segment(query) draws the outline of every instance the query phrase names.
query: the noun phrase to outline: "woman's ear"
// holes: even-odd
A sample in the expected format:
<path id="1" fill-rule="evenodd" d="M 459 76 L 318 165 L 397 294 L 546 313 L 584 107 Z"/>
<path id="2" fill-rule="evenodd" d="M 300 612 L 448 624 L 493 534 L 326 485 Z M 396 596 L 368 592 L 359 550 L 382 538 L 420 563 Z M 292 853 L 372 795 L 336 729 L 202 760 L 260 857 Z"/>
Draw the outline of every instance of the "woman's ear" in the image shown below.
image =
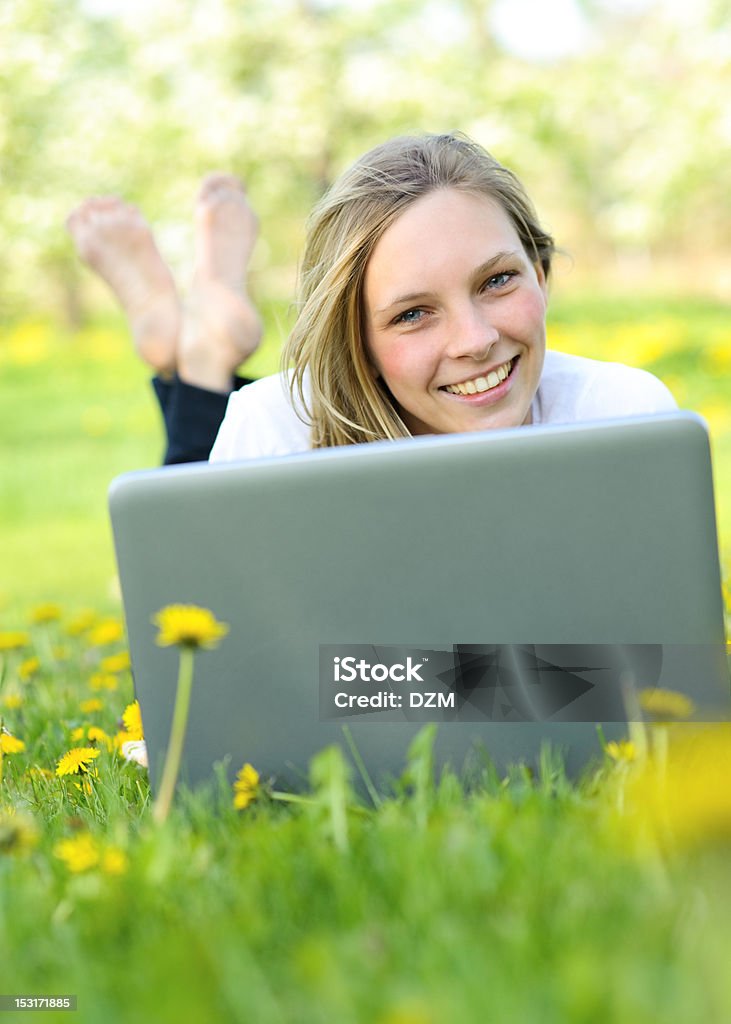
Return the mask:
<path id="1" fill-rule="evenodd" d="M 546 301 L 548 300 L 548 283 L 546 274 L 540 261 L 534 263 L 537 280 Z"/>
<path id="2" fill-rule="evenodd" d="M 376 381 L 380 379 L 381 375 L 380 371 L 372 357 L 366 335 L 363 339 L 362 345 L 363 359 L 366 367 L 371 378 Z"/>

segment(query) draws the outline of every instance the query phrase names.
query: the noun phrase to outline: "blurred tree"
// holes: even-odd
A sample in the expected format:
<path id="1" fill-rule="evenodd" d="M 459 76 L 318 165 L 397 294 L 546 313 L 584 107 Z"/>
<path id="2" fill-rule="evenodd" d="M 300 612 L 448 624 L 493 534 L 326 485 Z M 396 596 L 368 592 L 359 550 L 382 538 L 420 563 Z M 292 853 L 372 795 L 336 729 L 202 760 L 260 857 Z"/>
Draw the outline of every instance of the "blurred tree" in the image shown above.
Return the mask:
<path id="1" fill-rule="evenodd" d="M 598 0 L 581 0 L 590 40 L 583 52 L 538 62 L 517 59 L 495 35 L 493 0 L 376 0 L 354 6 L 338 0 L 167 0 L 144 5 L 111 0 L 4 0 L 0 13 L 3 59 L 0 70 L 0 302 L 7 314 L 45 307 L 63 308 L 71 319 L 82 317 L 90 278 L 80 272 L 63 229 L 64 215 L 86 194 L 114 191 L 139 204 L 155 221 L 166 253 L 180 270 L 190 241 L 189 214 L 197 178 L 211 167 L 230 167 L 245 178 L 263 223 L 265 242 L 257 248 L 255 275 L 259 300 L 291 296 L 303 221 L 313 201 L 355 155 L 397 132 L 459 128 L 473 135 L 522 175 L 544 218 L 585 263 L 598 265 L 626 253 L 724 252 L 730 240 L 731 121 L 725 101 L 731 81 L 729 0 L 700 0 L 684 12 L 656 0 L 634 8 Z"/>

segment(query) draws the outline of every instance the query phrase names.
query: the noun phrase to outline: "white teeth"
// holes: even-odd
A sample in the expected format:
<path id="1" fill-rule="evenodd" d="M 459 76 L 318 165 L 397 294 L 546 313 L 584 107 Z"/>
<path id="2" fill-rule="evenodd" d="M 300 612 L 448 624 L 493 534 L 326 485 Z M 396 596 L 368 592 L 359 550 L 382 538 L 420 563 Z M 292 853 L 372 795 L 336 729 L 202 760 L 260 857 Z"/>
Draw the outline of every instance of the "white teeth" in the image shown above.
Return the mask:
<path id="1" fill-rule="evenodd" d="M 485 392 L 495 387 L 509 376 L 511 365 L 511 360 L 491 372 L 485 377 L 481 376 L 459 384 L 449 385 L 445 386 L 445 390 L 453 394 L 460 394 L 465 395 Z"/>

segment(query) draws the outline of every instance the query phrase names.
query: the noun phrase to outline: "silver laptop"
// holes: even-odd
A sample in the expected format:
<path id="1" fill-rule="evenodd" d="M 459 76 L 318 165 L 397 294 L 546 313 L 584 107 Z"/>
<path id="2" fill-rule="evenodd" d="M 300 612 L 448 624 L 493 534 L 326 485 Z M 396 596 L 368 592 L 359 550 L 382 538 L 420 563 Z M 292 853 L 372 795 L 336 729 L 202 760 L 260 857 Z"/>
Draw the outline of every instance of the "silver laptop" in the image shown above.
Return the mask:
<path id="1" fill-rule="evenodd" d="M 627 690 L 660 686 L 688 693 L 703 720 L 728 716 L 729 692 L 709 444 L 704 424 L 696 415 L 684 412 L 630 419 L 412 439 L 217 465 L 200 464 L 125 474 L 111 485 L 110 504 L 136 692 L 142 711 L 153 789 L 157 784 L 169 735 L 177 673 L 177 652 L 156 645 L 152 616 L 165 605 L 181 603 L 206 607 L 231 628 L 216 650 L 198 653 L 182 775 L 192 785 L 211 777 L 214 764 L 225 759 L 231 776 L 247 761 L 282 785 L 300 785 L 312 755 L 328 744 L 354 745 L 376 786 L 401 773 L 410 741 L 426 722 L 437 722 L 436 759 L 459 770 L 489 757 L 501 771 L 509 762 L 534 762 L 545 742 L 562 749 L 572 773 L 601 751 L 595 724 L 600 721 L 608 738 L 626 733 Z"/>

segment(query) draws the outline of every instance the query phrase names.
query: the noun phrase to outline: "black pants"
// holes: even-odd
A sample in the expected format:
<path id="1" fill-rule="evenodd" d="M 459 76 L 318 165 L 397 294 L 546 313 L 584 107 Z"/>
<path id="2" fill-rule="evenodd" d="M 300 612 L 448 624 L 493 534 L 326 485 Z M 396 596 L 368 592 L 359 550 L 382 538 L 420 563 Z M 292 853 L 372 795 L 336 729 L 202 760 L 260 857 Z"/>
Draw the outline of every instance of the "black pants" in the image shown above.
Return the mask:
<path id="1" fill-rule="evenodd" d="M 233 377 L 231 392 L 214 392 L 180 381 L 177 376 L 166 381 L 156 376 L 152 382 L 161 410 L 166 432 L 166 449 L 164 459 L 165 465 L 202 461 L 207 461 L 225 413 L 230 393 L 240 387 L 253 382 L 247 378 Z"/>

